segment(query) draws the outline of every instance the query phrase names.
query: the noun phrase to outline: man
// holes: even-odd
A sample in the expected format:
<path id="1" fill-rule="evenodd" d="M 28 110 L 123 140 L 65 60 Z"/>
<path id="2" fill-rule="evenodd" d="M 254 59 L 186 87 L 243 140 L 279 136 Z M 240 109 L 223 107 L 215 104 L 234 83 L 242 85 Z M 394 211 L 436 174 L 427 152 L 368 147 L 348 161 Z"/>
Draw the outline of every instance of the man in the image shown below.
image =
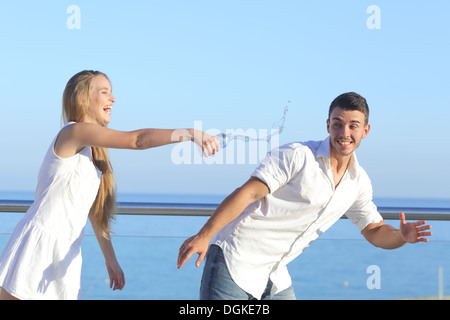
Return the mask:
<path id="1" fill-rule="evenodd" d="M 424 226 L 425 221 L 406 223 L 404 212 L 400 213 L 400 230 L 385 224 L 372 200 L 372 188 L 370 180 L 366 173 L 359 165 L 354 152 L 371 129 L 368 123 L 369 110 L 366 100 L 356 93 L 346 93 L 339 96 L 331 103 L 327 125 L 329 136 L 324 141 L 288 144 L 274 150 L 264 159 L 248 181 L 225 199 L 197 235 L 186 240 L 180 248 L 178 263 L 179 269 L 195 253 L 199 254 L 196 264 L 197 268 L 208 251 L 200 292 L 200 299 L 296 299 L 286 265 L 295 258 L 344 214 L 358 227 L 364 237 L 373 245 L 386 249 L 398 248 L 406 243 L 427 242 L 426 236 L 431 236 L 430 226 Z M 215 234 L 214 240 L 208 245 Z"/>

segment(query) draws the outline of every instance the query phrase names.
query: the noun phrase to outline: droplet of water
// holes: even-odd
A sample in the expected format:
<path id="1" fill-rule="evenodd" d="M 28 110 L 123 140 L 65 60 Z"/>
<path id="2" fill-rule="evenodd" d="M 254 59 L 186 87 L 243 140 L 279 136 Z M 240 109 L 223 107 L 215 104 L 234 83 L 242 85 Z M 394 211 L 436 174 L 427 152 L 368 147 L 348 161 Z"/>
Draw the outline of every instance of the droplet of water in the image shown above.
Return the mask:
<path id="1" fill-rule="evenodd" d="M 284 111 L 283 116 L 281 119 L 278 123 L 273 125 L 273 128 L 278 128 L 272 133 L 264 138 L 253 138 L 248 136 L 240 135 L 234 135 L 230 133 L 226 134 L 222 133 L 220 133 L 215 136 L 218 140 L 222 147 L 222 148 L 226 148 L 230 141 L 235 140 L 242 140 L 246 142 L 253 141 L 262 141 L 271 142 L 272 136 L 274 135 L 281 134 L 285 126 L 285 123 L 288 109 L 288 105 L 287 104 L 284 108 Z M 288 103 L 289 105 L 290 101 L 289 99 Z"/>

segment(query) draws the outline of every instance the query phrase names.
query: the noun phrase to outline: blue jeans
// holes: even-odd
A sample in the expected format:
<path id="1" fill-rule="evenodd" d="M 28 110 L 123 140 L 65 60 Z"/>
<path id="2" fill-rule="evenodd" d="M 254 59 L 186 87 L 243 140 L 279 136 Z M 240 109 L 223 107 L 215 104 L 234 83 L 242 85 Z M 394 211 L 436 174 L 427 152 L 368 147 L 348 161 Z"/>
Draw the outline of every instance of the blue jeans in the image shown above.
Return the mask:
<path id="1" fill-rule="evenodd" d="M 241 289 L 232 279 L 226 266 L 225 260 L 221 248 L 216 245 L 211 245 L 206 256 L 206 261 L 201 282 L 200 293 L 200 300 L 256 300 L 255 297 Z M 273 285 L 270 279 L 260 300 L 295 300 L 295 294 L 292 286 L 278 293 L 272 297 L 269 296 Z"/>

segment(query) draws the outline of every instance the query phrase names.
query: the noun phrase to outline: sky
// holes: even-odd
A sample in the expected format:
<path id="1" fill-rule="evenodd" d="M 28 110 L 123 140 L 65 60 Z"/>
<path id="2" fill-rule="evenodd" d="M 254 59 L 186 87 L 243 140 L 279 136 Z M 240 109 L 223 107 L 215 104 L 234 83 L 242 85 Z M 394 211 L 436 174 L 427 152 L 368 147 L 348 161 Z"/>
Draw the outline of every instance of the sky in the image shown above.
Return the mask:
<path id="1" fill-rule="evenodd" d="M 450 42 L 449 1 L 312 0 L 214 0 L 116 1 L 112 0 L 26 1 L 17 0 L 0 2 L 0 90 L 1 94 L 0 141 L 2 146 L 0 160 L 0 191 L 34 191 L 41 162 L 51 142 L 61 128 L 61 100 L 64 87 L 71 76 L 84 69 L 100 70 L 110 77 L 115 98 L 110 128 L 128 131 L 143 128 L 200 128 L 208 132 L 242 131 L 262 137 L 278 124 L 286 105 L 288 109 L 284 131 L 271 143 L 280 145 L 296 141 L 321 140 L 327 137 L 326 122 L 330 102 L 341 93 L 353 91 L 365 97 L 369 103 L 371 131 L 357 151 L 358 159 L 371 178 L 375 197 L 450 198 L 449 139 L 450 107 L 449 72 Z M 247 180 L 269 146 L 259 142 L 256 153 L 249 143 L 228 147 L 211 159 L 199 158 L 193 145 L 189 142 L 142 151 L 109 150 L 120 193 L 228 194 Z M 237 150 L 244 153 L 245 159 L 238 159 Z"/>

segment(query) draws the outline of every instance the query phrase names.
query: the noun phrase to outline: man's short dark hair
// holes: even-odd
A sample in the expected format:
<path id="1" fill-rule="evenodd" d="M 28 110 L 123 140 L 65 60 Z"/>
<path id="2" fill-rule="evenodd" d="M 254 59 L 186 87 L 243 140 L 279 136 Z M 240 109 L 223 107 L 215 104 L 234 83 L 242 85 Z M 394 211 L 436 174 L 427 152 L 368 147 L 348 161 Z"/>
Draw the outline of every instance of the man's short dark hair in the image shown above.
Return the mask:
<path id="1" fill-rule="evenodd" d="M 369 124 L 368 123 L 369 117 L 369 108 L 366 99 L 360 95 L 354 92 L 349 92 L 340 95 L 334 99 L 330 106 L 329 111 L 329 120 L 333 110 L 338 106 L 344 110 L 355 110 L 359 111 L 363 113 L 365 117 L 365 125 Z"/>

